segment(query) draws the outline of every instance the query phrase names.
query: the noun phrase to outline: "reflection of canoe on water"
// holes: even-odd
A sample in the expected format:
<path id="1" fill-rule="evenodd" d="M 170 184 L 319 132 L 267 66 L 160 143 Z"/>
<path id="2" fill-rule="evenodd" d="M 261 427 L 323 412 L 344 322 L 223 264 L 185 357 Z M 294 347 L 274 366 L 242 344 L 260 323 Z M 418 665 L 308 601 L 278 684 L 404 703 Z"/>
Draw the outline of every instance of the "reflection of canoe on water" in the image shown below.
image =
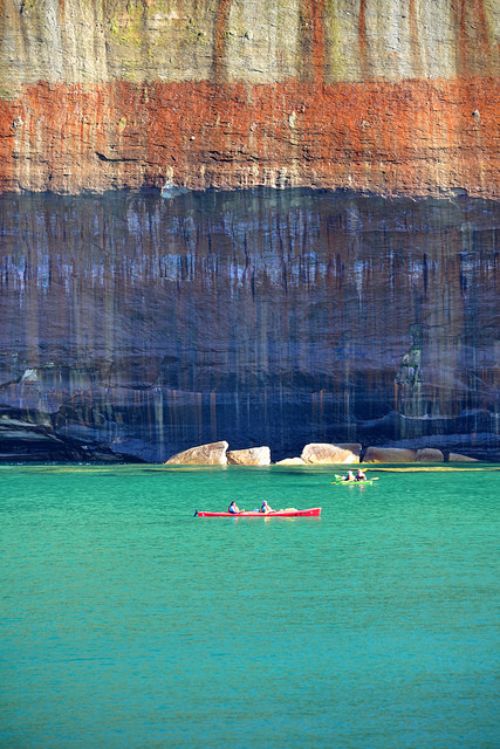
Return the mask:
<path id="1" fill-rule="evenodd" d="M 290 508 L 264 513 L 252 511 L 236 513 L 220 512 L 214 512 L 196 511 L 194 516 L 203 517 L 257 517 L 261 518 L 280 517 L 318 517 L 321 513 L 321 507 L 299 510 L 294 508 Z"/>
<path id="2" fill-rule="evenodd" d="M 341 475 L 335 474 L 335 480 L 330 483 L 333 485 L 346 485 L 350 486 L 355 485 L 370 485 L 377 481 L 379 477 L 375 477 L 371 479 L 361 480 L 357 480 L 355 479 L 347 481 Z"/>

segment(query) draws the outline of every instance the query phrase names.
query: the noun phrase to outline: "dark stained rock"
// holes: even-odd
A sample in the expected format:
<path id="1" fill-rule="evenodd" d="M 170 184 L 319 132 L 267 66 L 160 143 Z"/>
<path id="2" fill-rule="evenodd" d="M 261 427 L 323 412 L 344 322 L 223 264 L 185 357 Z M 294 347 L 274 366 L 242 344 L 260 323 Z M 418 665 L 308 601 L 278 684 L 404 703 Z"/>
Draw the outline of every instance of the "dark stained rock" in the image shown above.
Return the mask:
<path id="1" fill-rule="evenodd" d="M 0 462 L 107 462 L 121 463 L 131 461 L 138 462 L 134 456 L 126 456 L 113 452 L 106 445 L 86 444 L 74 439 L 62 437 L 56 434 L 51 426 L 46 423 L 36 424 L 21 419 L 0 411 Z M 41 414 L 38 421 L 46 422 L 46 418 Z"/>
<path id="2" fill-rule="evenodd" d="M 158 462 L 179 451 L 225 437 L 231 445 L 270 445 L 274 460 L 299 454 L 306 443 L 388 445 L 468 452 L 471 445 L 484 456 L 500 449 L 498 355 L 495 345 L 499 327 L 496 235 L 500 212 L 496 204 L 462 198 L 451 201 L 406 201 L 298 190 L 183 195 L 168 203 L 153 195 L 115 194 L 102 197 L 0 196 L 0 404 L 17 409 L 20 420 L 50 427 L 57 438 Z"/>

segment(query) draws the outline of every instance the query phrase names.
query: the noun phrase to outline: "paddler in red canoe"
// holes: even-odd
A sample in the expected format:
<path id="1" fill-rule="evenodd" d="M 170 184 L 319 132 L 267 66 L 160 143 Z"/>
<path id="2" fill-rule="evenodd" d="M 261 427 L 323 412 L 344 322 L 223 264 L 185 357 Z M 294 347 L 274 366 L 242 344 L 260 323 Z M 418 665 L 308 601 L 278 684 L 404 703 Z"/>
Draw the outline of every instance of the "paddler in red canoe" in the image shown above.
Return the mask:
<path id="1" fill-rule="evenodd" d="M 232 501 L 229 506 L 228 509 L 228 513 L 233 514 L 238 514 L 241 512 L 235 501 Z"/>
<path id="2" fill-rule="evenodd" d="M 266 500 L 264 500 L 261 505 L 260 509 L 260 513 L 264 513 L 265 514 L 267 513 L 274 512 L 273 507 L 272 509 Z"/>

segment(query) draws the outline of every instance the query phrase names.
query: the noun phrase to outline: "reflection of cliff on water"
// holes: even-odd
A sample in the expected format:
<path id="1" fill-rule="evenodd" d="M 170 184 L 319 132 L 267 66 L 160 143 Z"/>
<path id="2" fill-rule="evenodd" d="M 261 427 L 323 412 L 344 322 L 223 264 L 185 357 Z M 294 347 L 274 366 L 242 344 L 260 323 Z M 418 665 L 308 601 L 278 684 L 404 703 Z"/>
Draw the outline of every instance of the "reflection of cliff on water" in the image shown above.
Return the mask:
<path id="1" fill-rule="evenodd" d="M 0 272 L 0 405 L 20 409 L 34 421 L 49 413 L 58 433 L 107 443 L 114 449 L 157 459 L 194 444 L 225 437 L 233 448 L 269 443 L 275 459 L 299 451 L 305 442 L 358 440 L 366 443 L 412 440 L 420 444 L 498 446 L 498 260 L 494 245 L 499 216 L 496 204 L 470 200 L 413 202 L 305 191 L 189 194 L 168 203 L 155 195 L 116 194 L 102 197 L 3 196 L 0 200 L 1 237 Z"/>

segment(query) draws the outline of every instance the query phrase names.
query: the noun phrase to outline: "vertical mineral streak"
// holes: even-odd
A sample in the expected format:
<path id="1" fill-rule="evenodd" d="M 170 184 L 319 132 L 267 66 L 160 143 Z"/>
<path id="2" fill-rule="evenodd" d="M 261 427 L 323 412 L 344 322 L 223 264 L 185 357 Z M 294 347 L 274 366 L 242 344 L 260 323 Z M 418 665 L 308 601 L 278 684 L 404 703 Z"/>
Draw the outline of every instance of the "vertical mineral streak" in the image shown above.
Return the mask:
<path id="1" fill-rule="evenodd" d="M 419 31 L 419 27 L 418 8 L 419 0 L 409 0 L 409 7 L 408 11 L 409 17 L 410 55 L 411 68 L 413 73 L 413 77 L 418 78 L 422 76 L 422 69 L 420 52 Z"/>
<path id="2" fill-rule="evenodd" d="M 492 54 L 488 13 L 485 6 L 485 0 L 461 0 L 453 5 L 457 18 L 456 22 L 457 32 L 457 66 L 459 74 L 465 76 L 476 73 L 484 75 L 495 73 L 491 65 L 491 54 Z M 496 12 L 492 8 L 492 13 Z"/>
<path id="3" fill-rule="evenodd" d="M 325 0 L 302 0 L 301 5 L 302 33 L 302 42 L 301 46 L 302 56 L 302 80 L 311 82 L 318 86 L 322 86 L 324 82 L 325 52 Z"/>
<path id="4" fill-rule="evenodd" d="M 366 11 L 366 0 L 359 0 L 358 32 L 359 57 L 362 76 L 365 77 L 369 75 L 368 54 L 367 28 Z"/>
<path id="5" fill-rule="evenodd" d="M 227 81 L 227 67 L 226 63 L 227 45 L 228 23 L 232 0 L 218 0 L 215 19 L 214 40 L 212 62 L 213 79 L 216 84 L 221 84 Z"/>

